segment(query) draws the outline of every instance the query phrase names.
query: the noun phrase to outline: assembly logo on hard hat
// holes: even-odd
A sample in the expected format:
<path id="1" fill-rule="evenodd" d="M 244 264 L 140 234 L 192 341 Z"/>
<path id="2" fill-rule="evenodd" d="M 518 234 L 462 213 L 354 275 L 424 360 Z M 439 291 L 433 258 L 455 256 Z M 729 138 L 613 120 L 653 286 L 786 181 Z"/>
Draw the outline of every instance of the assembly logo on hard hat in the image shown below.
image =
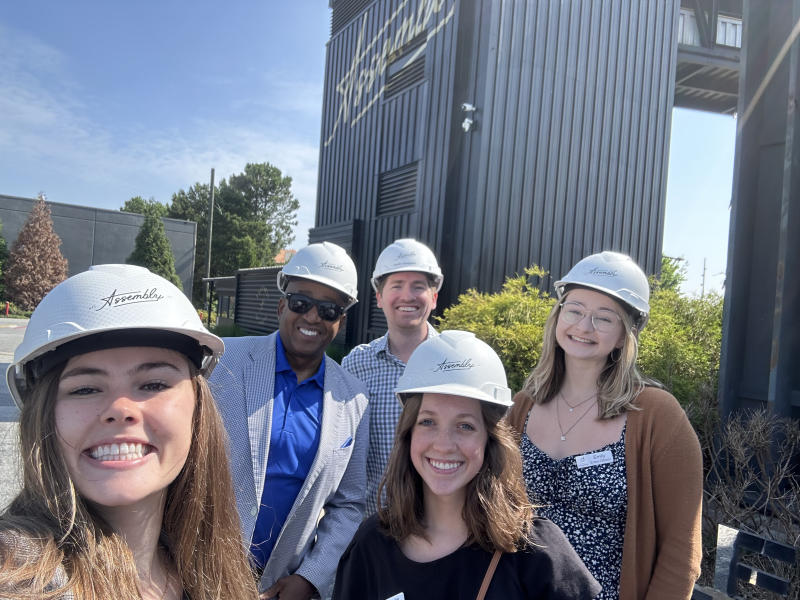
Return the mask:
<path id="1" fill-rule="evenodd" d="M 100 298 L 101 305 L 94 310 L 99 311 L 106 308 L 124 306 L 137 303 L 156 302 L 164 298 L 164 295 L 159 293 L 157 288 L 153 287 L 142 291 L 138 290 L 134 291 L 118 293 L 116 287 L 112 293 L 105 297 Z"/>
<path id="2" fill-rule="evenodd" d="M 320 268 L 329 270 L 333 271 L 342 272 L 344 271 L 344 267 L 342 265 L 329 263 L 327 260 L 320 263 L 319 266 Z"/>
<path id="3" fill-rule="evenodd" d="M 598 267 L 595 267 L 589 270 L 589 274 L 594 275 L 605 277 L 615 277 L 618 275 L 618 271 L 614 270 L 603 269 Z"/>
<path id="4" fill-rule="evenodd" d="M 446 358 L 436 365 L 432 372 L 445 372 L 467 370 L 471 369 L 477 366 L 476 364 L 472 362 L 472 358 L 468 358 L 456 361 L 457 360 L 448 360 Z"/>
<path id="5" fill-rule="evenodd" d="M 416 256 L 416 251 L 408 251 L 400 253 L 396 258 L 394 262 L 395 265 L 409 264 L 413 264 L 414 260 Z"/>

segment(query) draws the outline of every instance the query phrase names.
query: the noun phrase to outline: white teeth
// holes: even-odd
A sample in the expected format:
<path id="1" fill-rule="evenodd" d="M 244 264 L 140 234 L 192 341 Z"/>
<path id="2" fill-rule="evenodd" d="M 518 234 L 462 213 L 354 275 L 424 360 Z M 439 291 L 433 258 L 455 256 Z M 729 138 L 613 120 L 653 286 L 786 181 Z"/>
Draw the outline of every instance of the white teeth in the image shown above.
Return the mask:
<path id="1" fill-rule="evenodd" d="M 584 343 L 593 343 L 592 340 L 587 339 L 572 335 L 571 338 L 575 341 L 581 342 Z"/>
<path id="2" fill-rule="evenodd" d="M 431 459 L 430 458 L 430 462 L 433 467 L 440 470 L 453 470 L 459 467 L 461 463 L 459 462 L 451 462 L 439 461 Z"/>
<path id="3" fill-rule="evenodd" d="M 403 307 L 399 307 L 398 310 L 405 312 L 413 312 L 417 310 L 415 307 L 401 306 Z"/>
<path id="4" fill-rule="evenodd" d="M 123 443 L 120 444 L 114 443 L 106 445 L 97 446 L 90 449 L 89 454 L 92 458 L 101 461 L 118 461 L 135 460 L 141 458 L 151 452 L 149 446 L 138 443 Z"/>
<path id="5" fill-rule="evenodd" d="M 303 328 L 299 328 L 300 332 L 305 335 L 310 336 L 317 336 L 318 334 L 319 333 L 313 330 Z"/>

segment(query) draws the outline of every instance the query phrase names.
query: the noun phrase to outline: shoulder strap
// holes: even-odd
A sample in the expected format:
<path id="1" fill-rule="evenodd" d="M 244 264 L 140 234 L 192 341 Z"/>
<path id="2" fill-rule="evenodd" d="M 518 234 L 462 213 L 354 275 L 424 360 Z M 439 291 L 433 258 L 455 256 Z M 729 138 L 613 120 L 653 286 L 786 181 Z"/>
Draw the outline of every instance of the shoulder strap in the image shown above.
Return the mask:
<path id="1" fill-rule="evenodd" d="M 496 550 L 490 562 L 478 593 L 476 600 L 483 600 L 485 596 L 502 553 L 498 550 Z"/>

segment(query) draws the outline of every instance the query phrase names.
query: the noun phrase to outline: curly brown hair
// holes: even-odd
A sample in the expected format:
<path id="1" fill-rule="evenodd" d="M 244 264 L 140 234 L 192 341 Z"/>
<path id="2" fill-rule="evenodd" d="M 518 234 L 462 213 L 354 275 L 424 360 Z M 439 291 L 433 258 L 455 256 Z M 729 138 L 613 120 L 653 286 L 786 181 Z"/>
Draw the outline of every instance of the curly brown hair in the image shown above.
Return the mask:
<path id="1" fill-rule="evenodd" d="M 529 532 L 534 515 L 534 507 L 529 503 L 522 474 L 522 461 L 514 436 L 504 417 L 505 407 L 480 401 L 482 413 L 488 436 L 483 463 L 477 475 L 468 483 L 462 515 L 468 530 L 467 544 L 476 544 L 488 551 L 514 552 L 530 542 Z M 408 395 L 397 427 L 394 444 L 386 471 L 379 486 L 378 501 L 378 518 L 383 529 L 395 540 L 401 541 L 412 535 L 425 538 L 422 479 L 413 466 L 410 456 L 411 435 L 420 409 L 422 394 Z"/>

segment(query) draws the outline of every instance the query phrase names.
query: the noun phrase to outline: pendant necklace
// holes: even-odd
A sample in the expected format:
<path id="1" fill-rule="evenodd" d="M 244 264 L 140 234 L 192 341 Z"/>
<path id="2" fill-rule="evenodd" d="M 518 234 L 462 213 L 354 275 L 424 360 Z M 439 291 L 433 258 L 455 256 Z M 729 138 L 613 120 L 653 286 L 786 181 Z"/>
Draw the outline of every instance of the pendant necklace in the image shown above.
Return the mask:
<path id="1" fill-rule="evenodd" d="M 595 390 L 590 396 L 574 405 L 571 405 L 561 391 L 558 395 L 563 399 L 564 403 L 568 406 L 569 412 L 573 412 L 575 408 L 581 406 L 592 399 L 598 394 Z"/>
<path id="2" fill-rule="evenodd" d="M 589 413 L 593 407 L 591 404 L 572 425 L 565 431 L 562 426 L 560 420 L 560 415 L 558 405 L 556 407 L 556 411 L 557 423 L 561 434 L 560 437 L 560 441 L 566 441 L 566 435 Z M 588 401 L 587 399 L 580 404 L 582 404 Z"/>

